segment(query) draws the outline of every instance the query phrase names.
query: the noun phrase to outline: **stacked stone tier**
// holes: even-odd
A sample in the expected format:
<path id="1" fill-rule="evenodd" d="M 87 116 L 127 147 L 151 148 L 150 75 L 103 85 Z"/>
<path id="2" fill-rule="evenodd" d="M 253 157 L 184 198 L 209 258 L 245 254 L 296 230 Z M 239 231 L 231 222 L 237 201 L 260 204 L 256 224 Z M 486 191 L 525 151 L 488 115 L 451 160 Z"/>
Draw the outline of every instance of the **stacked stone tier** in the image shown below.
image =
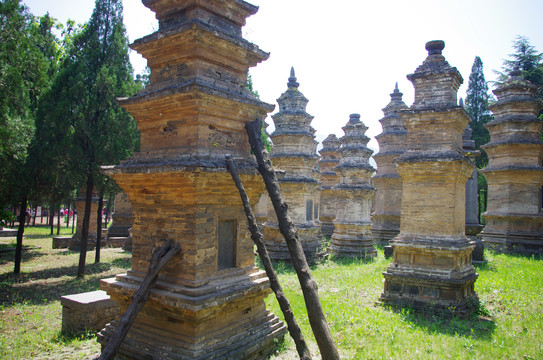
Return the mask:
<path id="1" fill-rule="evenodd" d="M 482 233 L 483 240 L 488 247 L 497 251 L 530 254 L 543 254 L 543 217 L 541 196 L 543 183 L 543 143 L 540 138 L 543 122 L 536 117 L 543 105 L 536 99 L 537 89 L 534 85 L 522 79 L 519 72 L 514 71 L 509 79 L 494 91 L 499 100 L 489 108 L 494 114 L 494 120 L 486 124 L 491 136 L 491 141 L 483 146 L 489 157 L 489 165 L 481 171 L 486 177 L 488 184 L 488 203 L 487 210 L 483 215 L 486 220 L 486 226 Z"/>
<path id="2" fill-rule="evenodd" d="M 319 203 L 320 199 L 319 186 L 318 182 L 314 180 L 303 179 L 279 178 L 281 191 L 287 203 L 291 220 L 296 224 L 298 235 L 308 261 L 313 261 L 316 257 L 320 248 L 320 242 L 319 233 L 320 229 L 319 216 Z M 265 243 L 271 258 L 275 260 L 290 260 L 290 254 L 284 238 L 279 229 L 276 215 L 272 205 L 269 207 L 268 220 L 263 227 L 263 232 Z"/>
<path id="3" fill-rule="evenodd" d="M 269 294 L 268 279 L 254 264 L 253 244 L 248 233 L 245 215 L 238 192 L 226 167 L 225 154 L 232 155 L 251 202 L 255 204 L 264 187 L 255 169 L 244 125 L 256 118 L 263 118 L 275 107 L 258 100 L 245 88 L 248 68 L 267 58 L 268 54 L 241 38 L 241 30 L 246 17 L 256 12 L 257 8 L 241 0 L 219 1 L 185 0 L 143 0 L 144 4 L 155 12 L 160 25 L 158 31 L 135 42 L 130 46 L 145 57 L 151 70 L 150 84 L 139 95 L 119 101 L 136 119 L 141 135 L 141 151 L 119 165 L 107 170 L 131 199 L 133 214 L 132 268 L 127 273 L 100 284 L 125 310 L 147 271 L 152 251 L 169 239 L 178 242 L 182 249 L 162 270 L 148 301 L 138 316 L 121 347 L 119 357 L 132 359 L 155 358 L 180 359 L 223 358 L 240 359 L 263 359 L 273 352 L 277 339 L 285 334 L 287 327 L 265 308 L 264 298 Z M 108 341 L 118 322 L 114 321 L 100 333 L 99 339 L 102 344 Z"/>
<path id="4" fill-rule="evenodd" d="M 332 188 L 338 184 L 339 176 L 333 169 L 340 163 L 339 155 L 339 149 L 341 145 L 340 141 L 335 135 L 331 134 L 322 143 L 323 147 L 320 151 L 321 159 L 319 160 L 321 189 L 321 195 L 319 220 L 321 224 L 321 234 L 330 237 L 332 236 L 334 229 L 333 222 L 336 216 L 337 210 L 337 201 L 336 196 Z"/>
<path id="5" fill-rule="evenodd" d="M 462 135 L 470 120 L 464 109 L 457 105 L 457 91 L 463 80 L 457 69 L 450 66 L 441 54 L 445 44 L 440 40 L 427 43 L 428 56 L 413 74 L 406 76 L 415 86 L 415 101 L 408 110 L 402 110 L 400 114 L 407 131 L 406 151 L 396 161 L 396 170 L 403 180 L 400 233 L 391 243 L 394 255 L 393 263 L 386 269 L 384 289 L 380 299 L 383 303 L 399 307 L 408 306 L 430 312 L 469 313 L 475 308 L 477 301 L 474 285 L 477 275 L 471 261 L 471 254 L 476 245 L 465 236 L 465 186 L 474 169 L 471 164 L 464 156 Z"/>

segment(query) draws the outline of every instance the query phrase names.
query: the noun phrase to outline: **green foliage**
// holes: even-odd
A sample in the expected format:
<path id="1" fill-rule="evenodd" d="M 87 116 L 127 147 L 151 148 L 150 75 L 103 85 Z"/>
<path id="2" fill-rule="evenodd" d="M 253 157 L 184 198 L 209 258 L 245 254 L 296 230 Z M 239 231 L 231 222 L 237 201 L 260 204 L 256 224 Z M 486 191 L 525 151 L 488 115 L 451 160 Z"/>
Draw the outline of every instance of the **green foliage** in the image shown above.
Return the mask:
<path id="1" fill-rule="evenodd" d="M 488 163 L 488 157 L 482 146 L 490 141 L 490 136 L 489 132 L 483 125 L 493 119 L 492 113 L 488 110 L 489 102 L 493 99 L 489 92 L 488 85 L 485 79 L 483 69 L 483 63 L 479 56 L 476 55 L 469 78 L 468 88 L 466 93 L 465 108 L 471 119 L 469 125 L 473 131 L 472 138 L 475 141 L 476 149 L 481 151 L 481 155 L 475 161 L 477 168 L 484 168 Z"/>
<path id="2" fill-rule="evenodd" d="M 13 200 L 15 181 L 15 172 L 24 163 L 27 156 L 27 149 L 33 134 L 34 128 L 31 105 L 36 96 L 36 84 L 40 77 L 40 67 L 39 55 L 34 46 L 30 32 L 32 16 L 18 0 L 0 0 L 0 7 L 0 207 L 3 207 Z"/>
<path id="3" fill-rule="evenodd" d="M 128 56 L 128 44 L 122 19 L 122 4 L 120 0 L 97 0 L 91 19 L 79 32 L 73 28 L 73 24 L 69 25 L 66 55 L 60 71 L 51 88 L 41 103 L 40 114 L 42 143 L 48 143 L 48 147 L 52 149 L 49 161 L 55 163 L 54 173 L 69 173 L 71 181 L 81 185 L 88 176 L 93 176 L 95 183 L 100 189 L 113 181 L 100 174 L 99 166 L 118 163 L 130 155 L 139 144 L 139 137 L 135 122 L 128 112 L 120 107 L 116 102 L 116 98 L 129 96 L 135 93 L 140 87 L 134 82 L 132 69 Z"/>
<path id="4" fill-rule="evenodd" d="M 260 98 L 258 91 L 257 92 L 254 88 L 251 74 L 248 73 L 247 76 L 247 80 L 245 88 L 253 95 L 257 98 Z"/>
<path id="5" fill-rule="evenodd" d="M 481 301 L 475 313 L 465 318 L 455 317 L 451 318 L 440 314 L 421 315 L 408 308 L 393 310 L 380 306 L 376 302 L 383 290 L 383 279 L 382 272 L 391 262 L 383 257 L 382 251 L 378 249 L 378 257 L 369 262 L 352 259 L 334 259 L 311 269 L 318 284 L 320 298 L 342 359 L 491 359 L 542 358 L 543 348 L 532 344 L 540 344 L 543 336 L 539 330 L 543 324 L 543 284 L 540 280 L 543 263 L 542 258 L 528 258 L 520 256 L 485 253 L 489 263 L 476 269 L 479 274 L 475 287 Z M 311 350 L 316 348 L 316 342 L 312 334 L 303 297 L 294 271 L 291 266 L 280 265 L 279 279 Z M 286 353 L 276 355 L 276 359 L 291 359 L 296 357 L 294 343 L 288 336 Z M 283 318 L 278 304 L 273 295 L 265 300 L 272 312 Z"/>
<path id="6" fill-rule="evenodd" d="M 513 48 L 515 52 L 509 55 L 510 59 L 504 60 L 502 71 L 496 71 L 498 78 L 497 85 L 503 83 L 514 69 L 518 68 L 522 73 L 523 78 L 529 81 L 539 88 L 539 98 L 543 100 L 543 53 L 538 52 L 535 47 L 536 46 L 531 45 L 528 38 L 523 36 L 517 36 L 516 40 L 513 43 Z"/>

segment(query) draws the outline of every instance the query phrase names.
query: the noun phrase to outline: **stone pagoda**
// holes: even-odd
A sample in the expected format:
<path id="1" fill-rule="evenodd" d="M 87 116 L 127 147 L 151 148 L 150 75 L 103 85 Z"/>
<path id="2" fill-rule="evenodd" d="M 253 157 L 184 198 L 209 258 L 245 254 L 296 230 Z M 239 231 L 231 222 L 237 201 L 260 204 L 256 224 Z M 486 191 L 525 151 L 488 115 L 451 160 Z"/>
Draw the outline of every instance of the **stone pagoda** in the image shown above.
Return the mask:
<path id="1" fill-rule="evenodd" d="M 396 168 L 403 181 L 400 234 L 390 242 L 394 250 L 393 261 L 384 274 L 385 281 L 381 301 L 392 306 L 410 306 L 416 309 L 428 311 L 446 311 L 456 313 L 470 313 L 477 301 L 474 285 L 477 275 L 472 264 L 471 254 L 475 245 L 465 235 L 465 185 L 473 170 L 469 161 L 465 159 L 462 149 L 462 134 L 469 122 L 469 117 L 457 100 L 457 91 L 463 80 L 457 69 L 449 65 L 442 54 L 445 45 L 443 41 L 431 41 L 426 44 L 428 56 L 415 72 L 407 76 L 415 87 L 415 101 L 408 110 L 403 110 L 400 114 L 408 132 L 405 153 L 398 158 Z"/>
<path id="2" fill-rule="evenodd" d="M 407 133 L 399 112 L 409 107 L 402 101 L 403 94 L 399 91 L 397 82 L 396 86 L 392 94 L 390 94 L 391 100 L 389 104 L 383 109 L 384 116 L 380 121 L 382 128 L 382 132 L 375 137 L 379 144 L 379 152 L 373 156 L 377 166 L 377 171 L 373 178 L 373 182 L 376 192 L 372 220 L 373 224 L 371 228 L 374 242 L 381 245 L 388 245 L 388 242 L 400 233 L 400 224 L 402 189 L 402 181 L 395 168 L 394 160 L 405 152 L 405 141 Z"/>
<path id="3" fill-rule="evenodd" d="M 341 155 L 340 163 L 334 169 L 340 176 L 339 184 L 333 188 L 337 199 L 337 214 L 334 222 L 334 230 L 331 240 L 330 250 L 338 256 L 355 257 L 372 257 L 376 255 L 371 234 L 371 221 L 370 216 L 373 198 L 375 190 L 371 184 L 371 177 L 375 169 L 369 163 L 369 159 L 373 151 L 366 146 L 370 139 L 364 134 L 368 128 L 360 119 L 360 114 L 351 114 L 348 123 L 342 128 L 345 134 L 341 139 L 341 147 L 339 151 Z"/>
<path id="4" fill-rule="evenodd" d="M 469 160 L 472 166 L 472 172 L 466 183 L 465 192 L 466 190 L 465 199 L 465 234 L 470 240 L 475 242 L 476 246 L 472 253 L 472 261 L 476 263 L 481 263 L 484 259 L 484 247 L 482 242 L 478 236 L 484 226 L 479 223 L 479 209 L 478 186 L 478 171 L 475 165 L 475 158 L 480 156 L 480 151 L 476 149 L 475 141 L 472 138 L 472 129 L 468 126 L 465 130 L 462 136 L 463 144 L 463 149 L 465 157 Z"/>
<path id="5" fill-rule="evenodd" d="M 77 217 L 76 230 L 69 242 L 68 245 L 69 250 L 78 251 L 81 249 L 81 238 L 83 231 L 83 220 L 85 215 L 86 195 L 86 186 L 82 186 L 80 189 L 79 195 L 74 201 L 77 212 Z M 94 192 L 94 188 L 91 197 L 91 211 L 89 221 L 89 226 L 87 244 L 87 250 L 91 250 L 96 247 L 97 237 L 97 215 L 99 199 L 98 195 Z M 103 236 L 101 236 L 101 247 L 105 246 L 108 240 Z"/>
<path id="6" fill-rule="evenodd" d="M 316 152 L 318 143 L 315 139 L 315 129 L 311 126 L 312 116 L 305 111 L 308 101 L 299 90 L 299 84 L 296 78 L 292 67 L 286 90 L 277 100 L 280 110 L 272 116 L 275 126 L 275 131 L 270 135 L 273 145 L 270 157 L 276 169 L 281 191 L 289 208 L 289 215 L 297 228 L 299 237 L 308 261 L 314 260 L 320 245 L 319 236 L 320 225 L 318 212 L 320 199 L 320 187 L 318 181 L 318 173 L 315 169 L 319 158 Z M 279 230 L 276 214 L 270 203 L 267 222 L 263 225 L 264 241 L 272 260 L 290 260 L 290 256 L 285 239 Z"/>
<path id="7" fill-rule="evenodd" d="M 511 77 L 493 92 L 499 100 L 489 108 L 494 114 L 494 120 L 485 125 L 490 133 L 491 141 L 484 146 L 489 158 L 489 165 L 483 171 L 488 183 L 488 197 L 487 210 L 483 215 L 486 220 L 486 226 L 481 234 L 486 247 L 499 251 L 524 254 L 543 254 L 543 223 L 542 200 L 543 172 L 542 164 L 543 158 L 543 144 L 540 137 L 543 126 L 543 121 L 537 117 L 542 105 L 540 101 L 536 99 L 537 87 L 522 78 L 520 71 L 516 70 L 511 73 Z"/>
<path id="8" fill-rule="evenodd" d="M 339 149 L 341 145 L 341 142 L 335 134 L 330 134 L 322 143 L 323 147 L 320 151 L 321 159 L 319 160 L 320 170 L 321 190 L 320 213 L 319 219 L 321 226 L 321 234 L 330 237 L 332 236 L 334 229 L 333 222 L 336 216 L 337 208 L 336 196 L 332 188 L 338 184 L 339 180 L 339 175 L 332 169 L 339 164 L 340 160 Z"/>
<path id="9" fill-rule="evenodd" d="M 130 229 L 132 226 L 132 208 L 127 194 L 123 192 L 119 192 L 115 197 L 114 206 L 114 211 L 112 217 L 112 224 L 108 229 L 107 236 L 108 244 L 113 247 L 131 248 L 131 244 L 126 244 L 127 241 L 130 241 Z"/>
<path id="10" fill-rule="evenodd" d="M 253 245 L 248 233 L 245 215 L 238 192 L 226 167 L 225 155 L 231 153 L 251 201 L 255 203 L 264 186 L 255 168 L 257 162 L 251 157 L 245 124 L 257 118 L 264 118 L 274 107 L 258 100 L 245 89 L 248 69 L 267 58 L 268 54 L 242 38 L 241 30 L 246 18 L 256 12 L 258 8 L 241 0 L 208 1 L 192 0 L 143 0 L 144 5 L 154 11 L 159 22 L 159 29 L 154 33 L 136 41 L 130 46 L 147 59 L 151 72 L 150 85 L 137 95 L 119 102 L 136 118 L 141 135 L 141 151 L 119 165 L 106 170 L 129 196 L 133 213 L 132 266 L 127 273 L 101 281 L 101 287 L 120 305 L 121 313 L 126 310 L 147 271 L 152 251 L 170 239 L 180 244 L 182 250 L 160 272 L 157 283 L 128 333 L 117 356 L 125 359 L 261 359 L 273 352 L 278 339 L 286 333 L 286 326 L 266 309 L 264 298 L 270 294 L 269 281 L 264 272 L 255 267 Z M 118 323 L 118 318 L 99 333 L 99 341 L 103 345 L 109 340 Z"/>

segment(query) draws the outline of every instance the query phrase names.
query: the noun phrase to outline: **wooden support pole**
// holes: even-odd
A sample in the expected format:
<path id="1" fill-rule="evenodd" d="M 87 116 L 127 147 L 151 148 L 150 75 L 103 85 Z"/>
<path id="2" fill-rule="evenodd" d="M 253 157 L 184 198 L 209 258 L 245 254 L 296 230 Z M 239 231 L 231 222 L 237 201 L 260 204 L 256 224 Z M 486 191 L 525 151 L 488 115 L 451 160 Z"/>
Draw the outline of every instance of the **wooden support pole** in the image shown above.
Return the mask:
<path id="1" fill-rule="evenodd" d="M 229 155 L 226 155 L 227 166 L 239 192 L 248 221 L 248 226 L 251 233 L 251 238 L 257 247 L 257 251 L 270 281 L 270 287 L 275 294 L 286 321 L 289 332 L 295 343 L 299 356 L 301 360 L 312 360 L 311 355 L 306 343 L 302 332 L 294 316 L 288 300 L 283 291 L 264 243 L 262 234 L 259 230 L 253 213 L 251 207 L 250 202 L 242 182 L 238 174 L 235 164 Z"/>
<path id="2" fill-rule="evenodd" d="M 150 292 L 157 280 L 159 271 L 181 250 L 180 245 L 172 240 L 168 240 L 160 247 L 154 249 L 147 273 L 140 287 L 133 297 L 132 301 L 127 310 L 123 315 L 116 328 L 102 352 L 98 360 L 113 360 L 118 350 L 127 334 L 137 315 L 144 305 L 148 298 Z"/>
<path id="3" fill-rule="evenodd" d="M 308 264 L 295 226 L 288 214 L 288 207 L 282 195 L 278 181 L 267 151 L 265 149 L 261 136 L 262 120 L 258 119 L 245 125 L 248 134 L 251 147 L 256 157 L 258 165 L 258 170 L 262 176 L 269 194 L 277 216 L 279 229 L 286 241 L 289 252 L 291 257 L 291 261 L 296 271 L 304 297 L 309 320 L 323 359 L 330 360 L 334 360 L 339 359 L 339 354 L 335 345 L 322 308 L 318 294 L 318 286 L 312 275 Z"/>

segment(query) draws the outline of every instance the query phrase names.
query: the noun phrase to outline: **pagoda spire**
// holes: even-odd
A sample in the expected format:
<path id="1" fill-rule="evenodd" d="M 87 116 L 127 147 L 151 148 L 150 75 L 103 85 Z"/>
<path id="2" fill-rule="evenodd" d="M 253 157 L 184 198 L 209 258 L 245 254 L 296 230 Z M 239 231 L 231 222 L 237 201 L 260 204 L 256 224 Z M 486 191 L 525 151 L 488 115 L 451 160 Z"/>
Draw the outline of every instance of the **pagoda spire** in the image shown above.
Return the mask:
<path id="1" fill-rule="evenodd" d="M 288 81 L 287 85 L 289 89 L 293 88 L 296 89 L 299 87 L 299 83 L 297 81 L 297 77 L 296 79 L 294 67 L 291 67 L 290 76 L 288 79 Z"/>

